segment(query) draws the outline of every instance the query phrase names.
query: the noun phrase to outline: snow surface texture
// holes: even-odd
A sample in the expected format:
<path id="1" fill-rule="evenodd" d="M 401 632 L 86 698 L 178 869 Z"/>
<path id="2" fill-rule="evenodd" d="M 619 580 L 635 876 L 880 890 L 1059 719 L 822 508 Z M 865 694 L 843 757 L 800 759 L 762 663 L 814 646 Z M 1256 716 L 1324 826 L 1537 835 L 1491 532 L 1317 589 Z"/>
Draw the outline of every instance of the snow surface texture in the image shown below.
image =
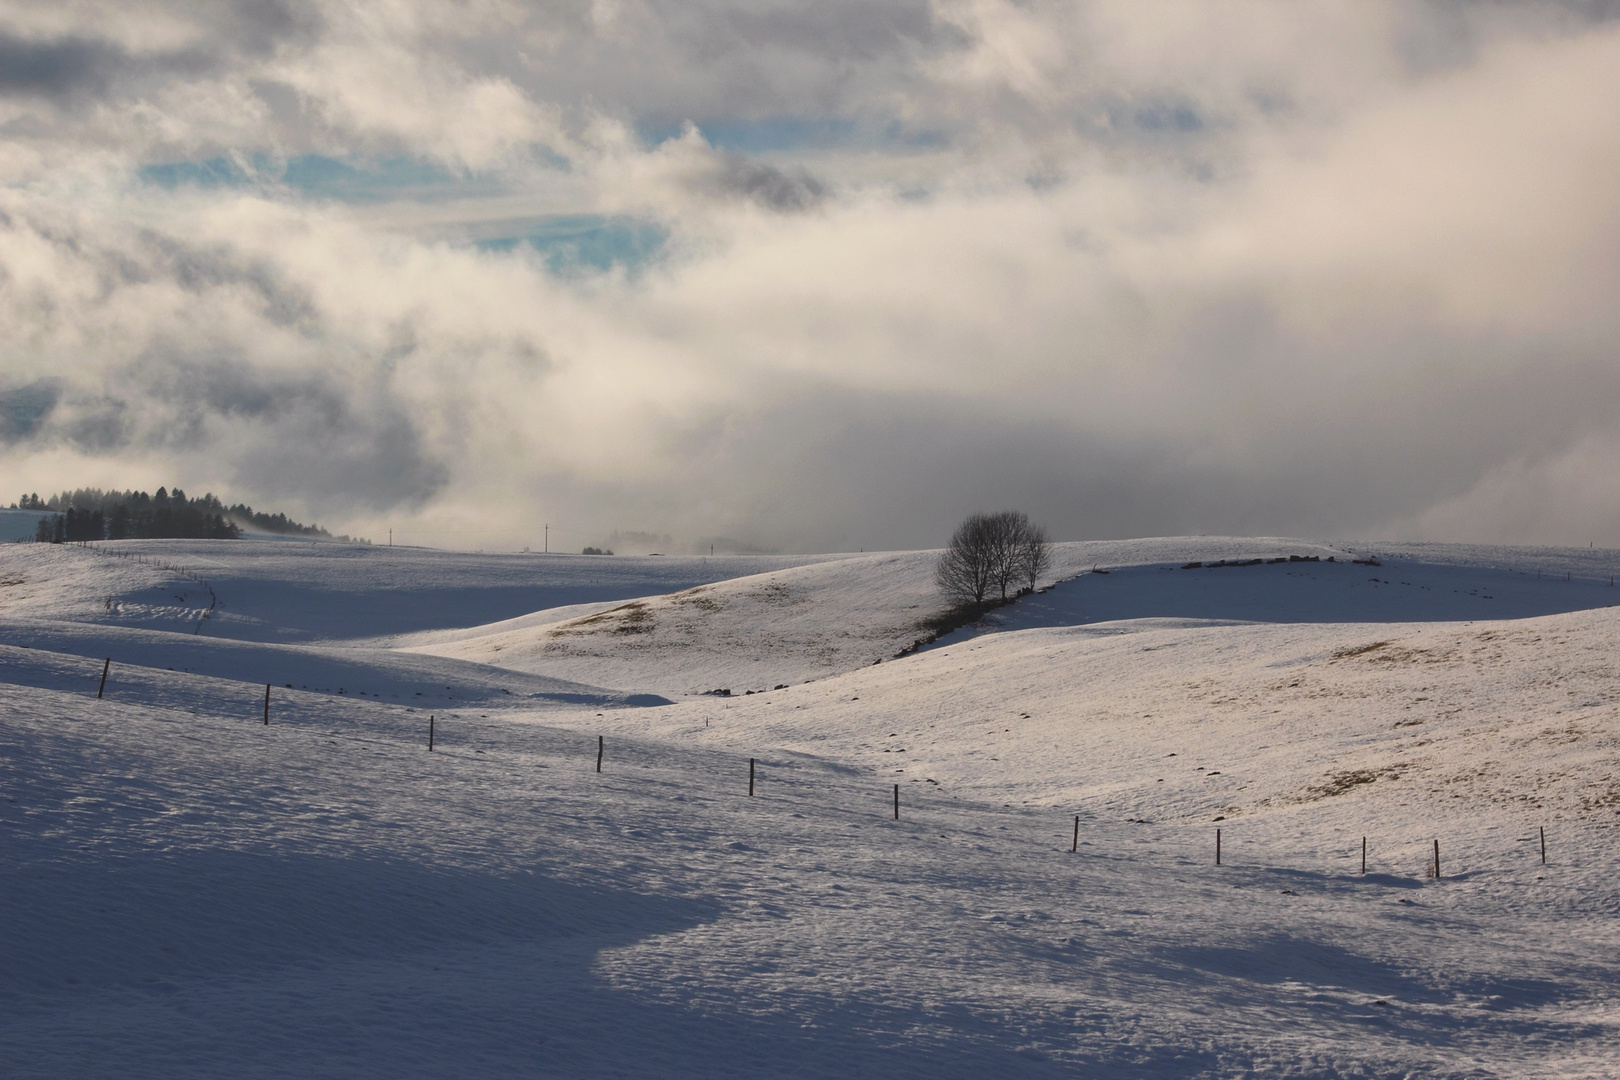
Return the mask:
<path id="1" fill-rule="evenodd" d="M 215 605 L 200 629 L 204 636 L 280 642 L 327 641 L 394 636 L 433 629 L 462 628 L 561 606 L 609 603 L 827 558 L 815 557 L 723 556 L 715 559 L 464 553 L 418 548 L 351 545 L 290 539 L 231 541 L 125 541 L 86 545 L 19 545 L 4 551 L 9 576 L 25 580 L 0 613 L 194 632 L 205 611 Z"/>
<path id="2" fill-rule="evenodd" d="M 1620 721 L 1613 552 L 1341 546 L 1268 539 L 1188 538 L 1060 547 L 1053 587 L 899 660 L 934 611 L 929 552 L 858 556 L 812 563 L 593 559 L 189 541 L 0 550 L 0 1075 L 31 1076 L 1612 1076 L 1618 1073 Z M 1181 565 L 1295 555 L 1337 560 L 1181 569 Z M 1426 877 L 1439 839 L 1443 877 Z"/>

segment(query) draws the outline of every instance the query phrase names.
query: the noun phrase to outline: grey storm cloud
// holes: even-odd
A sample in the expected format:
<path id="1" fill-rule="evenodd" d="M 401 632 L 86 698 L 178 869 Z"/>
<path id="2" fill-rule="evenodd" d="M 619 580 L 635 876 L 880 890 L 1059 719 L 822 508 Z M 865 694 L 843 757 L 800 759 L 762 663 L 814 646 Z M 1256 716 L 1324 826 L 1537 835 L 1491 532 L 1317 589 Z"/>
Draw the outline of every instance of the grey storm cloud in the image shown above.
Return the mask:
<path id="1" fill-rule="evenodd" d="M 94 461 L 161 456 L 206 460 L 214 476 L 250 491 L 289 497 L 321 513 L 421 505 L 447 483 L 448 469 L 387 377 L 400 352 L 388 342 L 360 343 L 330 333 L 311 289 L 272 259 L 224 239 L 203 240 L 146 227 L 105 229 L 72 214 L 49 214 L 37 204 L 7 216 L 0 243 L 10 277 L 0 277 L 0 296 L 10 303 L 9 324 L 36 342 L 28 347 L 13 339 L 8 384 L 0 382 L 0 445 L 16 453 L 72 451 Z M 18 292 L 16 253 L 25 249 L 53 272 Z M 68 340 L 22 364 L 25 355 L 60 333 Z M 88 331 L 102 343 L 88 347 L 79 335 L 101 320 L 105 329 Z M 28 367 L 53 373 L 19 380 Z"/>
<path id="2" fill-rule="evenodd" d="M 713 177 L 712 188 L 718 192 L 743 196 L 768 209 L 785 212 L 803 211 L 812 208 L 822 202 L 827 193 L 825 186 L 804 169 L 789 172 L 766 163 L 751 160 L 739 155 L 726 155 Z"/>
<path id="3" fill-rule="evenodd" d="M 36 95 L 58 98 L 82 94 L 99 95 L 130 66 L 131 57 L 124 49 L 113 43 L 92 38 L 68 37 L 42 41 L 25 39 L 0 31 L 0 95 Z"/>
<path id="4" fill-rule="evenodd" d="M 0 215 L 0 231 L 26 232 L 96 277 L 101 295 L 166 281 L 188 293 L 199 296 L 224 289 L 237 290 L 252 297 L 253 304 L 272 325 L 314 331 L 319 312 L 308 290 L 288 280 L 288 276 L 269 259 L 244 253 L 227 240 L 195 241 L 143 227 L 128 235 L 97 234 L 61 216 L 47 218 L 30 214 Z"/>
<path id="5" fill-rule="evenodd" d="M 677 126 L 686 121 L 704 122 L 859 110 L 896 80 L 908 81 L 908 70 L 918 56 L 967 47 L 971 36 L 937 14 L 936 5 L 923 0 L 836 0 L 815 4 L 759 4 L 736 0 L 646 0 L 627 4 L 545 4 L 526 7 L 517 27 L 470 28 L 464 25 L 435 33 L 434 44 L 472 69 L 500 73 L 539 98 L 576 106 L 587 102 L 653 128 Z M 536 47 L 515 57 L 510 41 L 531 35 Z"/>
<path id="6" fill-rule="evenodd" d="M 419 506 L 434 496 L 448 480 L 448 471 L 425 444 L 418 426 L 385 387 L 353 388 L 317 371 L 268 371 L 238 357 L 198 357 L 156 348 L 109 376 L 110 393 L 70 387 L 58 381 L 37 383 L 0 393 L 3 435 L 8 443 L 65 444 L 91 454 L 148 453 L 206 454 L 227 465 L 230 478 L 252 490 L 289 497 L 322 512 Z"/>
<path id="7" fill-rule="evenodd" d="M 103 35 L 98 27 L 61 35 L 26 35 L 0 24 L 0 97 L 38 97 L 60 102 L 131 95 L 172 80 L 189 81 L 218 74 L 236 59 L 265 57 L 286 41 L 310 41 L 320 26 L 318 9 L 311 5 L 296 5 L 274 0 L 238 0 L 228 3 L 186 6 L 181 13 L 197 27 L 191 43 L 171 48 L 137 48 Z"/>
<path id="8" fill-rule="evenodd" d="M 10 445 L 31 438 L 41 429 L 62 396 L 62 387 L 59 379 L 41 379 L 13 388 L 0 390 L 0 444 Z"/>
<path id="9" fill-rule="evenodd" d="M 386 386 L 352 387 L 317 371 L 279 372 L 258 367 L 240 358 L 201 358 L 167 355 L 155 350 L 133 364 L 125 380 L 144 391 L 146 411 L 162 408 L 169 420 L 165 428 L 148 434 L 159 443 L 228 454 L 241 480 L 257 490 L 294 495 L 317 510 L 360 506 L 375 509 L 419 505 L 437 493 L 448 480 L 448 469 L 424 446 L 420 431 Z"/>
<path id="10" fill-rule="evenodd" d="M 244 258 L 224 242 L 202 245 L 189 244 L 151 231 L 142 233 L 140 248 L 146 257 L 144 266 L 127 260 L 119 261 L 124 273 L 137 280 L 146 280 L 150 274 L 166 275 L 188 292 L 199 293 L 223 287 L 242 287 L 255 296 L 266 319 L 277 326 L 300 326 L 311 330 L 318 317 L 317 308 L 307 290 L 288 284 L 273 264 L 263 259 Z"/>
<path id="11" fill-rule="evenodd" d="M 0 97 L 39 97 L 62 105 L 112 97 L 132 97 L 153 86 L 177 80 L 189 81 L 216 73 L 227 61 L 227 57 L 207 46 L 146 52 L 131 51 L 119 43 L 87 35 L 40 39 L 23 38 L 0 30 Z"/>

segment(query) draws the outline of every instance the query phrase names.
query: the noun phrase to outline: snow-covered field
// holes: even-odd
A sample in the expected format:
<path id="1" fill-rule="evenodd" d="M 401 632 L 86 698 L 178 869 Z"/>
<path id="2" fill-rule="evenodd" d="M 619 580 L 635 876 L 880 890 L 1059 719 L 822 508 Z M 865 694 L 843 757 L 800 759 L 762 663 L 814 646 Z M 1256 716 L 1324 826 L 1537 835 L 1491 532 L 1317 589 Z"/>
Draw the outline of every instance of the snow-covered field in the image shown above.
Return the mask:
<path id="1" fill-rule="evenodd" d="M 1620 1074 L 1620 624 L 1614 551 L 1317 544 L 1277 538 L 1174 538 L 1061 545 L 1044 591 L 912 653 L 936 611 L 929 552 L 720 560 L 476 554 L 267 541 L 4 546 L 0 561 L 0 1076 L 1611 1076 Z"/>

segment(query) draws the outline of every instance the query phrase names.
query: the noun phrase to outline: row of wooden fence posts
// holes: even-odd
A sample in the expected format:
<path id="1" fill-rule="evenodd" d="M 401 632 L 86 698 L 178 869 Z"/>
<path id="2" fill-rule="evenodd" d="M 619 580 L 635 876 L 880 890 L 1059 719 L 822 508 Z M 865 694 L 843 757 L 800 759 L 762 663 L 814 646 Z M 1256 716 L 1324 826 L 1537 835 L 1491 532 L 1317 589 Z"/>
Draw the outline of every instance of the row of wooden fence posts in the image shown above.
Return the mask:
<path id="1" fill-rule="evenodd" d="M 264 726 L 268 726 L 270 722 L 270 713 L 272 684 L 266 683 L 262 707 L 262 721 Z M 104 665 L 99 684 L 97 698 L 102 700 L 110 668 L 110 657 L 104 660 Z M 429 752 L 434 749 L 434 717 L 430 715 L 430 727 L 428 745 Z M 600 771 L 600 755 L 599 753 L 598 771 Z"/>
<path id="2" fill-rule="evenodd" d="M 1430 875 L 1437 879 L 1441 876 L 1440 843 L 1436 838 L 1433 842 L 1433 858 Z M 263 724 L 268 727 L 270 720 L 271 684 L 266 683 L 263 705 Z M 749 761 L 748 796 L 753 797 L 755 793 L 756 759 L 751 757 Z M 595 772 L 601 773 L 605 751 L 605 736 L 599 735 Z M 110 656 L 105 661 L 96 698 L 102 699 L 110 669 Z M 1215 865 L 1222 866 L 1222 830 L 1217 826 L 1215 841 Z M 898 822 L 900 815 L 900 786 L 897 782 L 893 787 L 893 818 Z M 1546 866 L 1546 850 L 1545 827 L 1538 827 L 1541 863 Z M 1080 827 L 1080 815 L 1075 815 L 1071 851 L 1077 853 Z M 435 738 L 435 716 L 429 715 L 428 752 L 433 751 Z M 1361 874 L 1366 874 L 1367 837 L 1363 835 L 1361 847 Z"/>
<path id="3" fill-rule="evenodd" d="M 1441 877 L 1440 843 L 1436 838 L 1433 842 L 1433 855 L 1429 873 L 1430 877 L 1437 879 Z M 1538 826 L 1540 849 L 1540 859 L 1542 866 L 1547 864 L 1546 849 L 1545 826 Z M 1361 841 L 1361 874 L 1365 876 L 1367 865 L 1367 836 L 1362 836 Z M 1215 862 L 1217 866 L 1221 865 L 1221 829 L 1217 826 L 1215 844 Z M 1076 817 L 1074 850 L 1077 851 L 1079 818 Z"/>
<path id="4" fill-rule="evenodd" d="M 104 666 L 99 680 L 97 698 L 99 700 L 103 699 L 110 669 L 110 657 L 104 659 Z M 269 723 L 270 711 L 271 684 L 266 684 L 263 705 L 263 722 L 267 727 Z"/>
<path id="5" fill-rule="evenodd" d="M 752 798 L 755 794 L 756 776 L 756 759 L 752 757 L 749 760 L 748 789 L 748 796 Z M 601 773 L 605 747 L 605 736 L 598 735 L 598 750 L 595 772 Z M 897 782 L 893 787 L 893 814 L 894 820 L 899 820 L 900 802 L 900 786 Z M 1076 846 L 1078 837 L 1078 816 L 1076 822 Z M 430 750 L 431 748 L 431 716 L 430 718 Z"/>
<path id="6" fill-rule="evenodd" d="M 1441 877 L 1440 843 L 1436 838 L 1433 842 L 1433 859 L 1429 875 L 1437 879 Z M 749 762 L 748 796 L 755 796 L 756 770 L 756 758 L 750 757 Z M 599 735 L 595 771 L 601 774 L 605 752 L 605 736 Z M 1222 830 L 1217 826 L 1215 841 L 1215 865 L 1222 866 Z M 900 815 L 900 786 L 897 782 L 893 787 L 893 818 L 898 822 Z M 1071 851 L 1077 853 L 1080 827 L 1080 814 L 1074 817 Z M 1538 827 L 1541 865 L 1546 865 L 1546 850 L 1545 827 Z M 264 703 L 264 725 L 269 725 L 271 684 L 266 684 Z M 1362 836 L 1360 873 L 1365 875 L 1367 866 L 1367 836 Z M 435 733 L 435 717 L 430 714 L 428 746 L 430 752 L 434 749 Z M 110 665 L 110 658 L 106 658 L 97 699 L 102 697 Z"/>
<path id="7" fill-rule="evenodd" d="M 1438 879 L 1441 875 L 1439 841 L 1435 838 L 1431 876 Z M 748 795 L 753 798 L 755 792 L 756 770 L 756 758 L 750 757 L 749 762 Z M 1215 865 L 1222 866 L 1222 830 L 1217 826 L 1215 841 Z M 897 782 L 893 787 L 893 817 L 897 822 L 900 817 L 900 786 Z M 1080 815 L 1074 816 L 1071 852 L 1077 853 L 1080 828 Z M 1367 836 L 1362 836 L 1361 841 L 1361 874 L 1365 875 L 1367 863 Z M 596 771 L 601 773 L 604 751 L 604 736 L 599 735 Z M 1545 827 L 1539 827 L 1541 862 L 1546 865 Z M 432 738 L 431 731 L 432 719 L 430 716 L 430 750 Z"/>

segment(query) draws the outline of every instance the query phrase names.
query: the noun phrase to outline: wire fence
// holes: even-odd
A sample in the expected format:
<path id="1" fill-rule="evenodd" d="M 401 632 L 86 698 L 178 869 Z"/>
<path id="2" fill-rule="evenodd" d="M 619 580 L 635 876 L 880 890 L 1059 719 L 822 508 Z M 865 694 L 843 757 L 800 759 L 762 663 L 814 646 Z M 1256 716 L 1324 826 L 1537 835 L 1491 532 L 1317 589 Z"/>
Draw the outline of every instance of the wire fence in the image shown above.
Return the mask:
<path id="1" fill-rule="evenodd" d="M 1017 806 L 915 777 L 901 777 L 793 751 L 743 751 L 566 728 L 505 706 L 428 709 L 215 677 L 35 651 L 27 670 L 7 663 L 6 683 L 89 695 L 92 685 L 108 699 L 157 711 L 168 719 L 234 719 L 305 732 L 328 742 L 386 742 L 398 753 L 420 752 L 440 760 L 477 754 L 489 765 L 500 762 L 520 785 L 525 768 L 579 768 L 603 794 L 704 801 L 753 800 L 761 806 L 816 818 L 831 827 L 886 826 L 986 845 L 1094 858 L 1153 859 L 1234 874 L 1268 874 L 1283 892 L 1327 879 L 1362 878 L 1380 884 L 1413 887 L 1434 879 L 1467 878 L 1486 871 L 1572 863 L 1538 824 L 1509 836 L 1466 835 L 1455 844 L 1434 835 L 1393 840 L 1336 826 L 1291 838 L 1232 819 L 1216 826 L 1183 821 L 1120 820 L 1109 811 L 1066 809 L 1057 805 Z"/>

